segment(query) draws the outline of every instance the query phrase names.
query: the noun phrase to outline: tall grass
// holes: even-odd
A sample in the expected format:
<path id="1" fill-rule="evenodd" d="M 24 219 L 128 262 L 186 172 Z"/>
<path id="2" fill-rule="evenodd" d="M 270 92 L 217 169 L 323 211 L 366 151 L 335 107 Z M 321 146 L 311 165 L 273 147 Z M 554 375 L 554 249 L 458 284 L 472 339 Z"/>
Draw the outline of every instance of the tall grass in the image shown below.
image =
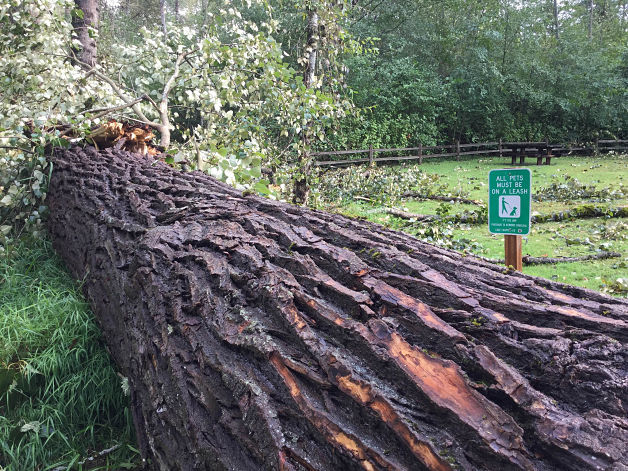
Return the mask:
<path id="1" fill-rule="evenodd" d="M 66 469 L 89 469 L 78 463 L 101 450 L 120 444 L 115 452 L 91 461 L 90 469 L 111 469 L 130 468 L 137 459 L 127 398 L 122 391 L 120 377 L 116 374 L 91 313 L 77 286 L 65 269 L 47 240 L 23 240 L 14 247 L 9 255 L 0 259 L 0 470 L 15 471 Z"/>

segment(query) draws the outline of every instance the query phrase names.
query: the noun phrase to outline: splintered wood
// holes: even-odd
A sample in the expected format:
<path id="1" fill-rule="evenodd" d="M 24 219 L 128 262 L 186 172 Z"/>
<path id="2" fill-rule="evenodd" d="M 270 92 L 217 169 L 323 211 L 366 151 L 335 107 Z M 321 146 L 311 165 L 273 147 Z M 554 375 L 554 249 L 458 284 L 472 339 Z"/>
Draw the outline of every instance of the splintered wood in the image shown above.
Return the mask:
<path id="1" fill-rule="evenodd" d="M 111 147 L 146 156 L 147 155 L 154 156 L 162 152 L 151 143 L 155 136 L 148 125 L 135 125 L 113 121 L 110 121 L 91 132 L 88 138 L 97 148 L 102 149 Z"/>
<path id="2" fill-rule="evenodd" d="M 502 267 L 427 244 L 376 225 L 243 194 L 199 172 L 183 173 L 117 148 L 57 150 L 48 198 L 50 229 L 56 248 L 84 289 L 121 373 L 129 379 L 133 415 L 139 447 L 151 470 L 371 470 L 628 470 L 628 345 L 628 301 L 518 273 L 505 273 Z M 134 131 L 113 124 L 101 134 L 130 143 Z"/>

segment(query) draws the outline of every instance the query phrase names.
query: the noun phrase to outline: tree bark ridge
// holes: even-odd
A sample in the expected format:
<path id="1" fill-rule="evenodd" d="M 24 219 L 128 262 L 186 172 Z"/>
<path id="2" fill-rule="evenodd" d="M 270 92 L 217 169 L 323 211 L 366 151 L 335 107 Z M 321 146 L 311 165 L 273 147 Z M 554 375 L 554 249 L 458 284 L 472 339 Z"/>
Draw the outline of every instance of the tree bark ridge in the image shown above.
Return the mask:
<path id="1" fill-rule="evenodd" d="M 624 469 L 628 438 L 626 369 L 628 302 L 590 291 L 516 273 L 505 274 L 502 267 L 436 247 L 373 224 L 246 195 L 199 172 L 185 174 L 119 150 L 73 149 L 56 151 L 49 194 L 50 228 L 56 248 L 82 286 L 101 326 L 111 353 L 131 385 L 133 410 L 140 448 L 154 469 L 310 470 L 355 469 L 470 469 Z"/>

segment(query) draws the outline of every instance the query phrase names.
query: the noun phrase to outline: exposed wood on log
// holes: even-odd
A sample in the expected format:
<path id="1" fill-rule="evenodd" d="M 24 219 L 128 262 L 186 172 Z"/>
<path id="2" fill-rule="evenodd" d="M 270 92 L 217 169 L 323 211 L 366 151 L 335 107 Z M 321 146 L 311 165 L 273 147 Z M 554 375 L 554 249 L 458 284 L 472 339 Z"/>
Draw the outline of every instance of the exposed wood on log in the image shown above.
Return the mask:
<path id="1" fill-rule="evenodd" d="M 89 135 L 90 142 L 93 142 L 99 148 L 115 147 L 117 149 L 122 149 L 134 153 L 144 155 L 148 154 L 154 156 L 162 152 L 151 143 L 155 136 L 148 125 L 131 125 L 124 123 L 114 121 L 110 121 L 100 126 L 92 131 Z"/>
<path id="2" fill-rule="evenodd" d="M 621 254 L 617 252 L 598 252 L 600 253 L 590 254 L 582 256 L 570 257 L 540 257 L 524 256 L 522 257 L 523 265 L 555 264 L 560 263 L 567 263 L 614 258 L 620 258 Z M 504 259 L 493 259 L 482 257 L 478 257 L 484 260 L 491 263 L 505 264 Z"/>
<path id="3" fill-rule="evenodd" d="M 199 172 L 181 174 L 163 164 L 111 149 L 100 152 L 89 148 L 58 151 L 52 158 L 54 167 L 49 193 L 50 229 L 56 248 L 82 285 L 102 328 L 113 357 L 130 383 L 134 418 L 140 448 L 152 469 L 409 470 L 487 470 L 622 469 L 628 465 L 627 375 L 628 302 L 591 291 L 517 273 L 505 274 L 502 267 L 423 243 L 410 236 L 368 223 L 243 194 Z"/>

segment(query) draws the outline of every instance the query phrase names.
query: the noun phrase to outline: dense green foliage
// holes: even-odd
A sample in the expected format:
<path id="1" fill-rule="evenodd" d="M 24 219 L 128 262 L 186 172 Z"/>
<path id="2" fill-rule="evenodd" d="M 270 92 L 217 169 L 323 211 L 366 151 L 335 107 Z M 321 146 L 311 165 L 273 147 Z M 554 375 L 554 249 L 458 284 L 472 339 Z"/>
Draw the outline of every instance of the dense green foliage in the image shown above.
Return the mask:
<path id="1" fill-rule="evenodd" d="M 482 142 L 501 138 L 509 140 L 593 141 L 597 138 L 626 138 L 628 122 L 628 8 L 625 2 L 614 0 L 598 1 L 568 0 L 558 1 L 558 30 L 554 24 L 552 0 L 426 1 L 393 0 L 384 2 L 359 2 L 351 12 L 348 28 L 357 39 L 378 38 L 379 54 L 347 58 L 349 87 L 359 108 L 371 108 L 360 120 L 348 119 L 334 142 L 336 148 L 362 148 L 366 145 L 393 147 L 449 142 Z"/>
<path id="2" fill-rule="evenodd" d="M 133 443 L 132 425 L 127 398 L 124 393 L 121 379 L 114 370 L 87 304 L 47 241 L 30 238 L 16 245 L 7 257 L 0 258 L 0 468 L 9 471 L 43 470 L 78 463 L 94 453 L 117 444 L 122 446 L 108 457 L 112 466 L 103 469 L 120 469 L 124 464 L 135 459 L 136 453 L 129 445 Z M 106 466 L 106 460 L 99 460 L 98 464 Z"/>

